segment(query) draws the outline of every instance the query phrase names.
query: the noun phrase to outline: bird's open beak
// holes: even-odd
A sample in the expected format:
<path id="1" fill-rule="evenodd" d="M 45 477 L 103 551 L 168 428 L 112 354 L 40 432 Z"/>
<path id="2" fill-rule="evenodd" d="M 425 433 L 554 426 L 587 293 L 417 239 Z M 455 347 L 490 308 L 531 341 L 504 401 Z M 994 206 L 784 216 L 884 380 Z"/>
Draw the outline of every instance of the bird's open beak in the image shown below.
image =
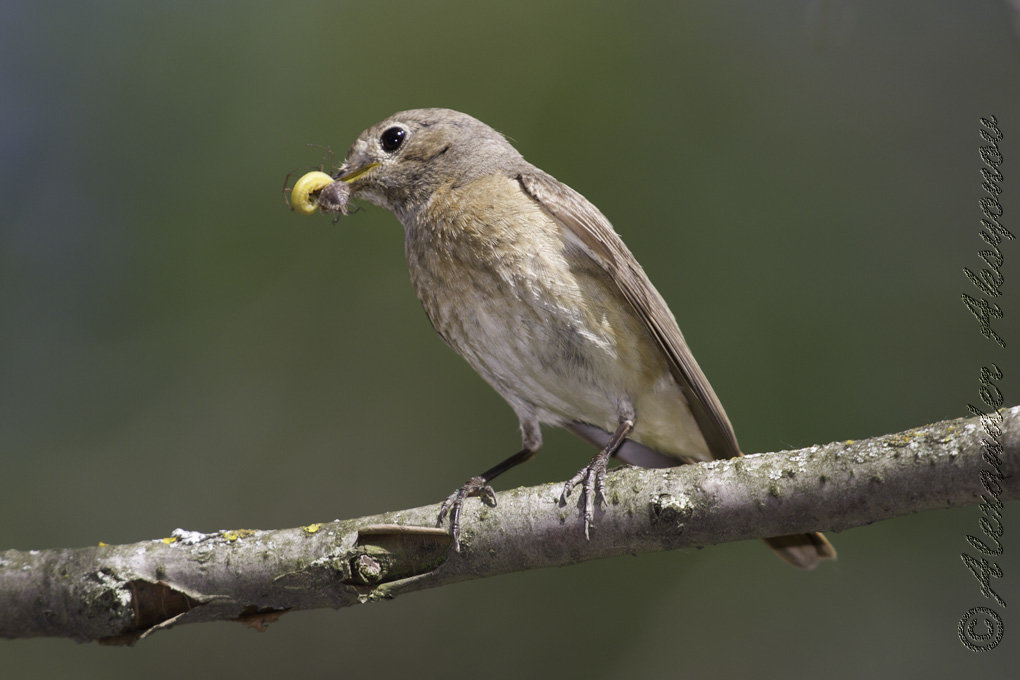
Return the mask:
<path id="1" fill-rule="evenodd" d="M 335 179 L 347 183 L 352 183 L 366 174 L 379 165 L 379 162 L 371 162 L 364 166 L 351 169 L 342 169 Z"/>

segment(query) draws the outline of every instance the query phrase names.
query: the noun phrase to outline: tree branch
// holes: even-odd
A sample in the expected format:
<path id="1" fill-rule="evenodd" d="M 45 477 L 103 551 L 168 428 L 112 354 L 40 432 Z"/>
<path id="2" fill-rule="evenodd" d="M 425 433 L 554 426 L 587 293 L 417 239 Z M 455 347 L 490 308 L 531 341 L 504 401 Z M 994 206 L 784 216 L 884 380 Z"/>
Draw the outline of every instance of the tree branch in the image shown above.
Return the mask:
<path id="1" fill-rule="evenodd" d="M 887 436 L 667 469 L 620 468 L 608 476 L 606 491 L 609 506 L 598 511 L 591 540 L 586 542 L 576 502 L 563 507 L 556 503 L 561 483 L 500 492 L 494 509 L 472 499 L 465 507 L 461 553 L 453 552 L 447 532 L 433 529 L 438 505 L 286 530 L 237 530 L 205 534 L 178 530 L 169 538 L 115 546 L 0 553 L 0 637 L 57 636 L 126 644 L 173 624 L 237 619 L 259 629 L 287 610 L 326 607 L 339 608 L 459 581 L 624 554 L 665 550 L 816 530 L 840 530 L 925 510 L 978 504 L 997 513 L 1001 501 L 1020 497 L 1020 406 L 978 417 L 942 422 Z"/>

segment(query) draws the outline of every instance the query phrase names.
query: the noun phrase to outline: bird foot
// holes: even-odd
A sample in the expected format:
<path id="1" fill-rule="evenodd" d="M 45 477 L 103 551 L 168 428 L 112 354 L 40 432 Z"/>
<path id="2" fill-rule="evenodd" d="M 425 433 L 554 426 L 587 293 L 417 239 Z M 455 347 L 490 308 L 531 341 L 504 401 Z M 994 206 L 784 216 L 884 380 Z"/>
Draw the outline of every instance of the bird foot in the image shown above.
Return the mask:
<path id="1" fill-rule="evenodd" d="M 456 491 L 451 494 L 442 504 L 436 526 L 441 527 L 448 513 L 450 517 L 451 529 L 454 550 L 460 552 L 460 522 L 463 503 L 468 497 L 479 496 L 485 504 L 492 506 L 496 505 L 495 493 L 491 486 L 487 484 L 483 476 L 475 476 L 470 479 Z"/>
<path id="2" fill-rule="evenodd" d="M 560 504 L 565 505 L 573 487 L 580 484 L 582 488 L 582 498 L 584 506 L 584 527 L 586 540 L 590 538 L 590 530 L 594 525 L 594 515 L 596 507 L 600 504 L 606 506 L 605 489 L 605 482 L 608 461 L 611 455 L 609 451 L 603 450 L 593 458 L 589 464 L 583 468 L 565 484 L 560 497 Z"/>

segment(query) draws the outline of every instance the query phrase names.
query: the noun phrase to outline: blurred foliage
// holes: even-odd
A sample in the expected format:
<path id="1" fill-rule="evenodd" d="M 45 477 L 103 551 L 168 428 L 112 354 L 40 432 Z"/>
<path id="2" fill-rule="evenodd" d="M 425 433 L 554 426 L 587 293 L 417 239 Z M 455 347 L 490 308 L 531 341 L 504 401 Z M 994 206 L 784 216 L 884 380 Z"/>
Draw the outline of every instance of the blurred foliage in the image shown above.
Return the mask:
<path id="1" fill-rule="evenodd" d="M 983 340 L 960 302 L 964 265 L 977 266 L 978 116 L 997 114 L 1005 132 L 1006 216 L 1019 214 L 1020 59 L 1016 14 L 993 2 L 523 2 L 500 5 L 464 2 L 164 3 L 6 3 L 0 11 L 0 521 L 1 549 L 71 546 L 163 536 L 174 528 L 281 527 L 436 502 L 467 478 L 516 450 L 519 437 L 511 410 L 432 334 L 406 279 L 400 226 L 390 214 L 370 206 L 337 224 L 288 213 L 280 190 L 288 171 L 336 164 L 359 131 L 398 109 L 438 105 L 467 111 L 508 134 L 527 158 L 587 195 L 609 216 L 668 301 L 731 417 L 746 452 L 879 434 L 962 414 L 976 396 L 979 367 L 996 360 L 1005 372 L 1006 402 L 1016 404 L 1020 361 Z M 352 611 L 288 614 L 262 638 L 239 625 L 192 626 L 161 633 L 130 652 L 49 640 L 0 642 L 3 677 L 178 677 L 184 659 L 195 677 L 251 674 L 331 677 L 345 672 L 422 677 L 797 677 L 820 672 L 831 678 L 999 675 L 1015 668 L 1019 624 L 1007 617 L 1006 642 L 990 655 L 974 655 L 956 641 L 955 624 L 965 609 L 986 603 L 959 558 L 978 511 L 931 512 L 833 536 L 841 560 L 807 575 L 789 570 L 755 542 L 500 577 Z M 499 488 L 567 478 L 592 454 L 566 434 L 550 431 L 540 457 L 500 479 Z M 1019 525 L 1010 509 L 1001 593 L 1008 603 L 1020 600 Z M 1020 343 L 1015 242 L 1007 248 L 1004 338 Z"/>

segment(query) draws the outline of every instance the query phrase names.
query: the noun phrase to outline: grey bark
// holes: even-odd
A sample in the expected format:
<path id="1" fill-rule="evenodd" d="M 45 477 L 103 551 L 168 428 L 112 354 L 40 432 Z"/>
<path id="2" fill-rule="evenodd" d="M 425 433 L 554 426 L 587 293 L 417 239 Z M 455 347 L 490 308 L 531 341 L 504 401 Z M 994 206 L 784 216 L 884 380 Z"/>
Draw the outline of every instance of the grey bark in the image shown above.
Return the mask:
<path id="1" fill-rule="evenodd" d="M 323 607 L 344 607 L 463 580 L 618 555 L 667 550 L 815 530 L 840 530 L 926 510 L 980 504 L 987 517 L 999 516 L 1002 501 L 1020 497 L 1020 406 L 977 417 L 945 421 L 890 435 L 666 469 L 619 468 L 609 474 L 606 488 L 607 506 L 597 511 L 591 540 L 585 540 L 576 493 L 566 507 L 556 503 L 562 482 L 498 493 L 496 508 L 471 498 L 465 507 L 461 552 L 453 552 L 448 534 L 433 528 L 439 505 L 291 529 L 223 531 L 207 534 L 177 530 L 170 537 L 125 545 L 0 553 L 0 637 L 56 636 L 127 644 L 173 624 L 236 619 L 260 629 L 285 611 Z M 976 536 L 985 548 L 994 549 L 997 535 Z"/>

